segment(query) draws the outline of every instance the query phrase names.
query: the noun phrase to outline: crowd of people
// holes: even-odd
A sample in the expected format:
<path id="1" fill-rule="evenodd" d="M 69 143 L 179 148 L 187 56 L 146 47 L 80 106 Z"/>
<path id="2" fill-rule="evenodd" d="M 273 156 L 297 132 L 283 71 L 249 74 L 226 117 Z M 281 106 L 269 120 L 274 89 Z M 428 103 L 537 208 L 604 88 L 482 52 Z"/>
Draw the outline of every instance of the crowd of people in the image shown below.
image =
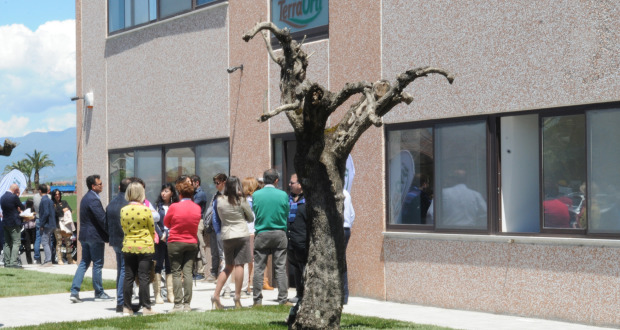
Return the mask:
<path id="1" fill-rule="evenodd" d="M 80 201 L 80 226 L 78 238 L 82 248 L 82 256 L 76 271 L 71 288 L 70 300 L 75 303 L 83 302 L 79 295 L 85 273 L 92 263 L 92 282 L 95 293 L 95 301 L 114 301 L 103 289 L 102 278 L 105 244 L 109 243 L 115 252 L 117 268 L 116 313 L 130 315 L 142 309 L 143 315 L 155 314 L 152 304 L 162 304 L 164 293 L 167 301 L 174 304 L 171 312 L 191 312 L 192 281 L 196 279 L 197 271 L 196 263 L 201 261 L 207 281 L 216 282 L 216 287 L 211 299 L 213 309 L 223 309 L 220 295 L 231 295 L 236 309 L 242 306 L 241 299 L 252 297 L 254 305 L 262 305 L 262 289 L 272 289 L 265 280 L 269 257 L 273 260 L 278 303 L 293 306 L 300 303 L 304 295 L 303 274 L 308 258 L 306 239 L 306 212 L 302 186 L 295 173 L 289 180 L 290 195 L 277 187 L 281 177 L 276 169 L 268 169 L 260 179 L 249 177 L 244 179 L 220 173 L 212 178 L 217 191 L 210 202 L 201 187 L 201 177 L 180 175 L 174 183 L 167 183 L 162 186 L 157 200 L 154 204 L 146 199 L 144 181 L 136 177 L 121 179 L 118 193 L 104 209 L 99 196 L 104 187 L 99 174 L 86 177 L 87 192 Z M 47 194 L 47 185 L 40 185 L 40 199 L 22 204 L 19 200 L 19 188 L 12 187 L 0 200 L 5 218 L 5 267 L 14 267 L 14 213 L 28 216 L 39 215 L 33 226 L 36 236 L 40 235 L 45 255 L 44 265 L 51 264 L 51 237 L 55 236 L 57 244 L 63 244 L 68 229 L 63 219 L 72 212 L 59 191 L 53 191 L 51 200 Z M 345 191 L 345 249 L 355 215 L 349 193 Z M 287 260 L 291 267 L 295 281 L 296 297 L 288 298 Z M 211 268 L 207 267 L 206 240 L 211 248 Z M 138 290 L 138 304 L 131 304 L 135 286 Z M 18 218 L 19 231 L 28 222 Z M 348 288 L 345 274 L 345 304 L 348 298 Z M 150 297 L 150 282 L 153 286 L 154 303 Z M 166 275 L 162 286 L 162 271 Z M 229 287 L 234 283 L 234 293 Z"/>
<path id="2" fill-rule="evenodd" d="M 49 196 L 49 186 L 45 184 L 39 185 L 35 194 L 22 203 L 20 199 L 21 191 L 17 184 L 12 184 L 0 199 L 2 212 L 0 216 L 2 220 L 3 263 L 6 268 L 22 268 L 20 256 L 20 248 L 23 244 L 27 264 L 39 264 L 46 267 L 54 264 L 75 263 L 73 257 L 73 241 L 75 237 L 75 225 L 73 221 L 71 208 L 66 201 L 62 199 L 62 192 L 55 188 Z M 42 244 L 44 252 L 42 261 L 40 248 Z"/>

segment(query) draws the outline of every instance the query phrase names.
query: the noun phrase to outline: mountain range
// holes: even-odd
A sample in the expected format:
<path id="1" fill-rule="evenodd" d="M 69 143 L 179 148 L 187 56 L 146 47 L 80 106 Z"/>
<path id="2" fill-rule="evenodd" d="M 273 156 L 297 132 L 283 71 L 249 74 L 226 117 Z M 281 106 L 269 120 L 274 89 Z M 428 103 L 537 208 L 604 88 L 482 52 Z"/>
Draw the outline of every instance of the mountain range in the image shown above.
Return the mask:
<path id="1" fill-rule="evenodd" d="M 75 182 L 77 174 L 77 142 L 76 128 L 75 127 L 60 131 L 38 132 L 30 133 L 22 137 L 0 137 L 0 144 L 7 138 L 17 143 L 17 147 L 13 150 L 11 156 L 7 157 L 0 156 L 0 172 L 2 172 L 6 166 L 23 159 L 27 158 L 26 153 L 32 155 L 35 149 L 47 155 L 55 163 L 55 167 L 49 167 L 43 168 L 40 172 L 40 182 L 47 182 L 68 181 Z M 34 174 L 33 172 L 30 179 L 34 180 Z"/>

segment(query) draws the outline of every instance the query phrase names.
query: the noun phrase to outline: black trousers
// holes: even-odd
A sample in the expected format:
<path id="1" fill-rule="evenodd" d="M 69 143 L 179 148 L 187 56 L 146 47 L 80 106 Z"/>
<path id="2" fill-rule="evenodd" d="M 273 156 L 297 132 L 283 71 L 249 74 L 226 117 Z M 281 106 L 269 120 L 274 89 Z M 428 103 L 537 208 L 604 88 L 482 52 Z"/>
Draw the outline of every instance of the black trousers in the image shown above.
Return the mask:
<path id="1" fill-rule="evenodd" d="M 153 254 L 123 253 L 125 264 L 125 276 L 123 289 L 124 307 L 132 310 L 131 301 L 133 286 L 136 276 L 139 278 L 139 300 L 140 306 L 150 309 L 151 308 L 149 287 L 150 273 L 152 265 Z"/>
<path id="2" fill-rule="evenodd" d="M 155 255 L 154 259 L 156 262 L 155 270 L 156 274 L 160 274 L 162 270 L 165 266 L 165 275 L 171 274 L 170 260 L 169 258 L 167 244 L 166 242 L 160 241 L 161 242 L 155 245 Z"/>
<path id="3" fill-rule="evenodd" d="M 299 249 L 300 248 L 289 247 L 287 254 L 287 258 L 290 265 L 294 271 L 294 275 L 296 291 L 296 296 L 302 299 L 304 292 L 303 274 L 308 260 L 308 253 L 305 248 Z"/>
<path id="4" fill-rule="evenodd" d="M 25 240 L 24 245 L 27 262 L 28 264 L 32 264 L 33 262 L 31 253 L 33 252 L 31 245 L 34 245 L 36 236 L 36 228 L 31 228 L 33 229 L 25 229 L 24 232 Z"/>

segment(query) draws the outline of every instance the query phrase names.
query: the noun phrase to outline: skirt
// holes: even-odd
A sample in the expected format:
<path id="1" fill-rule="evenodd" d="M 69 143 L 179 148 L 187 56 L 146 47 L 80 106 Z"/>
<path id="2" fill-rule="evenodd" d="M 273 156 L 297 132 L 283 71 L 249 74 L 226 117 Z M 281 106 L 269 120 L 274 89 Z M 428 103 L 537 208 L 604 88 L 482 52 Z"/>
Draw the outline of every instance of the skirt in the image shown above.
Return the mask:
<path id="1" fill-rule="evenodd" d="M 225 260 L 226 265 L 241 265 L 247 263 L 252 262 L 252 258 L 250 246 L 250 240 L 249 236 L 245 236 L 247 237 L 242 237 L 224 240 L 223 241 L 223 245 Z"/>

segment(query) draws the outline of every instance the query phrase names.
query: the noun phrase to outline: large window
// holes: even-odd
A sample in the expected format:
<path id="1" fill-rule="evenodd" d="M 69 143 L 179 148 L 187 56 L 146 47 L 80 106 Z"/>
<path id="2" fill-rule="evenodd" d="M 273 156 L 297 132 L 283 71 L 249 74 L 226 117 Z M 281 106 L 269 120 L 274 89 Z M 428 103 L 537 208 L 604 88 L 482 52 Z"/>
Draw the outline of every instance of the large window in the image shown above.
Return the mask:
<path id="1" fill-rule="evenodd" d="M 555 235 L 619 236 L 620 229 L 620 151 L 615 142 L 620 140 L 620 109 L 617 104 L 613 104 L 481 117 L 477 120 L 437 122 L 388 125 L 386 129 L 388 182 L 388 229 L 398 229 L 449 232 L 494 233 L 525 233 Z"/>
<path id="2" fill-rule="evenodd" d="M 229 174 L 229 145 L 227 139 L 218 141 L 213 141 L 166 146 L 143 148 L 109 152 L 109 159 L 110 196 L 114 196 L 118 191 L 118 186 L 123 178 L 135 176 L 140 178 L 145 182 L 147 199 L 152 202 L 156 201 L 162 184 L 168 182 L 174 182 L 179 175 L 198 175 L 201 179 L 201 186 L 208 196 L 212 196 L 215 192 L 215 188 L 212 182 L 211 178 L 219 173 Z"/>
<path id="3" fill-rule="evenodd" d="M 487 226 L 486 157 L 486 123 L 481 121 L 458 124 L 446 124 L 420 128 L 388 131 L 389 199 L 389 223 L 397 225 L 406 224 L 433 226 L 438 229 L 486 230 Z"/>
<path id="4" fill-rule="evenodd" d="M 111 34 L 127 30 L 142 25 L 184 13 L 194 9 L 201 8 L 205 6 L 225 1 L 226 0 L 108 0 L 108 33 Z"/>
<path id="5" fill-rule="evenodd" d="M 329 0 L 271 0 L 271 21 L 280 28 L 289 28 L 294 39 L 299 39 L 306 37 L 308 41 L 327 37 L 329 28 Z"/>

